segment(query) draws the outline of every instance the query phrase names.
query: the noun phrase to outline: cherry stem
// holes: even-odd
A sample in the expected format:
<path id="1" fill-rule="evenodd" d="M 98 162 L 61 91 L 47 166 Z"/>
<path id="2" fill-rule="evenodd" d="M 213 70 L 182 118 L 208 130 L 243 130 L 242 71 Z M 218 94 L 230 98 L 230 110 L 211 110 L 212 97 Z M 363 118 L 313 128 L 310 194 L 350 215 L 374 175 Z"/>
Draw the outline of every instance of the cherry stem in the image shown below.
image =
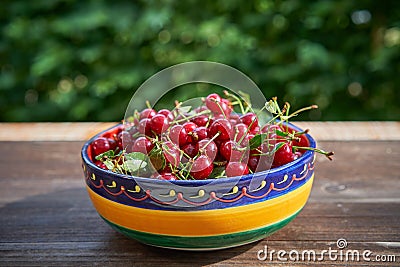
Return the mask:
<path id="1" fill-rule="evenodd" d="M 273 122 L 280 117 L 281 117 L 281 114 L 279 114 L 277 115 L 272 118 L 270 118 L 272 119 L 268 121 L 267 124 L 269 124 Z"/>
<path id="2" fill-rule="evenodd" d="M 296 136 L 300 136 L 304 134 L 308 134 L 310 130 L 311 129 L 306 129 L 304 130 L 299 132 L 295 132 L 294 135 Z"/>
<path id="3" fill-rule="evenodd" d="M 181 122 L 185 121 L 189 121 L 191 119 L 201 115 L 209 114 L 210 112 L 209 110 L 205 110 L 187 117 L 180 113 L 180 115 L 184 116 L 184 118 L 177 120 L 172 121 L 171 124 L 176 123 L 174 124 L 179 124 Z"/>
<path id="4" fill-rule="evenodd" d="M 308 147 L 293 146 L 293 149 L 297 149 L 308 150 L 316 152 L 326 156 L 329 160 L 332 160 L 332 156 L 335 154 L 333 153 L 335 152 L 331 151 L 328 152 L 321 149 Z"/>
<path id="5" fill-rule="evenodd" d="M 240 109 L 243 115 L 245 112 L 242 102 L 236 95 L 232 94 L 231 94 L 226 90 L 223 91 L 223 92 L 226 96 L 234 98 L 236 100 L 240 107 Z"/>
<path id="6" fill-rule="evenodd" d="M 211 121 L 212 115 L 213 114 L 209 114 L 207 123 L 206 124 L 205 126 L 207 129 Z"/>
<path id="7" fill-rule="evenodd" d="M 213 141 L 220 135 L 220 132 L 217 132 L 203 147 L 199 149 L 199 152 L 204 152 L 204 149 Z"/>
<path id="8" fill-rule="evenodd" d="M 282 114 L 282 112 L 277 101 L 277 97 L 272 97 L 272 99 L 278 111 L 278 114 Z"/>
<path id="9" fill-rule="evenodd" d="M 317 109 L 319 107 L 316 105 L 310 105 L 312 106 L 305 107 L 298 110 L 288 116 L 281 116 L 282 119 L 276 124 L 282 124 L 283 121 L 287 121 L 291 118 L 298 115 L 300 113 L 307 110 Z"/>
<path id="10" fill-rule="evenodd" d="M 286 118 L 287 116 L 286 123 L 286 133 L 290 132 L 289 131 L 288 121 L 289 117 L 290 104 L 287 102 L 285 102 L 284 108 L 286 111 Z"/>
<path id="11" fill-rule="evenodd" d="M 225 119 L 227 119 L 226 115 L 224 111 L 219 102 L 220 101 L 214 100 L 216 99 L 211 99 L 213 102 L 217 104 Z"/>
<path id="12" fill-rule="evenodd" d="M 251 128 L 251 127 L 256 120 L 255 118 L 248 126 L 245 133 L 241 138 L 238 143 L 241 144 L 243 140 L 247 135 Z"/>
<path id="13" fill-rule="evenodd" d="M 145 102 L 147 107 L 150 109 L 152 109 L 152 108 L 149 101 L 147 99 L 146 102 Z"/>

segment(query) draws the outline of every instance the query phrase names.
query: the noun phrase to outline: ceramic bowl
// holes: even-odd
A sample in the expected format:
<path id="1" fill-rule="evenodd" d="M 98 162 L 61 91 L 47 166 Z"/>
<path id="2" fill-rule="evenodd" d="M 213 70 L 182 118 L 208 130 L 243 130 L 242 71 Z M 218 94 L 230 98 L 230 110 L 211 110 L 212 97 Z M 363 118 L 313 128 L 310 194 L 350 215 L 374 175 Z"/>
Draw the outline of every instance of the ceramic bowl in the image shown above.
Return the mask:
<path id="1" fill-rule="evenodd" d="M 240 177 L 199 180 L 188 180 L 170 181 L 128 176 L 114 173 L 97 167 L 91 160 L 90 145 L 98 136 L 103 136 L 111 133 L 121 126 L 117 125 L 110 129 L 98 134 L 84 144 L 81 153 L 83 161 L 83 169 L 88 193 L 93 204 L 99 214 L 111 227 L 127 236 L 145 244 L 168 248 L 188 250 L 212 250 L 238 246 L 260 240 L 282 228 L 297 216 L 305 204 L 309 196 L 313 184 L 315 154 L 311 151 L 305 152 L 303 156 L 292 162 L 274 169 Z M 311 147 L 315 147 L 316 143 L 311 136 L 307 135 Z M 295 125 L 289 126 L 300 131 Z"/>

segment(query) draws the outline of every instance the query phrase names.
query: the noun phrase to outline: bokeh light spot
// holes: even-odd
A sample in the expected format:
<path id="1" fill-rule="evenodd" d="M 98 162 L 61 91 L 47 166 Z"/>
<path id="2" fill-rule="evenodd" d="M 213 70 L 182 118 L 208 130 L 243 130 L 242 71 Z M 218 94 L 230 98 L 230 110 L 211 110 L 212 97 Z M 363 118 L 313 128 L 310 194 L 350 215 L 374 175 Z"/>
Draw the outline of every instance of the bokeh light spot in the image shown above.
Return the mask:
<path id="1" fill-rule="evenodd" d="M 384 38 L 385 45 L 388 47 L 391 47 L 400 44 L 400 29 L 396 27 L 395 27 L 388 29 L 385 31 Z"/>
<path id="2" fill-rule="evenodd" d="M 358 25 L 361 24 L 367 24 L 371 19 L 371 13 L 367 10 L 357 10 L 352 13 L 351 18 L 354 24 Z"/>
<path id="3" fill-rule="evenodd" d="M 168 43 L 171 39 L 171 35 L 169 31 L 167 30 L 163 30 L 159 32 L 158 37 L 160 43 L 164 44 Z"/>
<path id="4" fill-rule="evenodd" d="M 362 92 L 362 86 L 360 83 L 356 82 L 353 82 L 348 85 L 348 91 L 351 96 L 355 97 L 359 96 Z"/>
<path id="5" fill-rule="evenodd" d="M 36 90 L 30 89 L 26 91 L 25 94 L 24 101 L 25 99 L 25 105 L 33 105 L 37 103 L 38 101 L 38 92 Z"/>
<path id="6" fill-rule="evenodd" d="M 62 79 L 59 83 L 57 88 L 60 93 L 65 93 L 69 92 L 73 88 L 73 84 L 71 80 L 69 79 Z"/>
<path id="7" fill-rule="evenodd" d="M 87 86 L 88 82 L 88 78 L 86 76 L 82 75 L 77 75 L 74 80 L 74 83 L 77 88 L 81 89 Z"/>

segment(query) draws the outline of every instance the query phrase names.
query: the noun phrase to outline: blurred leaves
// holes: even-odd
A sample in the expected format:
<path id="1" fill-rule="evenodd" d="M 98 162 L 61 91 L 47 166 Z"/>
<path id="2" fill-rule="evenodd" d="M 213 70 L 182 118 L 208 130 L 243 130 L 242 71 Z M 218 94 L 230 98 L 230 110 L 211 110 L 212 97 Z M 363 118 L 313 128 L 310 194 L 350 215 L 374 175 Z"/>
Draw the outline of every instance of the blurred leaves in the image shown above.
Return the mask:
<path id="1" fill-rule="evenodd" d="M 200 1 L 193 0 L 183 1 L 166 0 L 160 1 L 116 1 L 94 0 L 85 1 L 69 0 L 38 1 L 4 0 L 0 12 L 0 121 L 96 121 L 119 120 L 123 118 L 125 109 L 136 88 L 157 71 L 175 64 L 193 60 L 205 60 L 216 61 L 230 65 L 245 73 L 257 83 L 267 98 L 277 96 L 280 101 L 290 101 L 294 109 L 318 103 L 320 110 L 301 115 L 298 119 L 331 120 L 400 120 L 400 75 L 400 2 L 392 0 L 384 4 L 374 1 L 350 1 L 344 0 L 303 2 L 299 0 L 278 1 L 258 0 L 249 2 L 216 0 Z M 193 86 L 170 93 L 161 103 L 172 103 L 175 98 L 195 97 L 206 94 L 215 87 Z"/>

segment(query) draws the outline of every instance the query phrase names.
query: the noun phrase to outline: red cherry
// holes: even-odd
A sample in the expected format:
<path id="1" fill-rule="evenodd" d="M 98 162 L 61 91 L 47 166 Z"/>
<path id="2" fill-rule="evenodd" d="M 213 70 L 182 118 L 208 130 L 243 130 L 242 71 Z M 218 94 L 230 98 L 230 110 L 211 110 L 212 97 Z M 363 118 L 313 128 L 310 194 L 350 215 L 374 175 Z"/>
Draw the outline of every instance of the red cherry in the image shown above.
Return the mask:
<path id="1" fill-rule="evenodd" d="M 266 124 L 261 130 L 262 133 L 266 133 L 268 134 L 267 139 L 269 144 L 276 144 L 279 140 L 283 140 L 281 137 L 276 134 L 276 130 L 282 131 L 281 127 L 278 125 L 276 125 Z"/>
<path id="2" fill-rule="evenodd" d="M 162 180 L 167 180 L 172 181 L 177 180 L 177 178 L 175 174 L 168 172 L 162 172 L 155 177 L 156 178 Z"/>
<path id="3" fill-rule="evenodd" d="M 116 140 L 112 138 L 108 138 L 107 140 L 108 140 L 110 147 L 111 150 L 115 150 L 117 148 L 117 144 Z"/>
<path id="4" fill-rule="evenodd" d="M 168 165 L 170 164 L 166 164 L 164 168 L 162 169 L 160 173 L 168 173 L 166 172 L 172 173 L 172 170 L 170 166 Z"/>
<path id="5" fill-rule="evenodd" d="M 192 133 L 193 133 L 192 135 L 194 142 L 199 141 L 204 139 L 207 138 L 208 134 L 208 129 L 205 127 L 197 127 L 199 128 L 195 128 Z"/>
<path id="6" fill-rule="evenodd" d="M 160 110 L 159 110 L 157 114 L 160 114 L 165 116 L 168 120 L 170 122 L 174 120 L 174 116 L 172 112 L 167 109 L 162 109 Z"/>
<path id="7" fill-rule="evenodd" d="M 221 102 L 225 103 L 226 104 L 230 107 L 232 107 L 232 105 L 231 101 L 227 100 L 229 99 L 221 98 Z"/>
<path id="8" fill-rule="evenodd" d="M 251 155 L 263 153 L 269 153 L 272 149 L 274 145 L 266 143 L 264 143 L 261 145 L 256 149 L 250 151 L 250 153 Z"/>
<path id="9" fill-rule="evenodd" d="M 153 149 L 154 145 L 147 137 L 145 137 L 141 136 L 143 137 L 138 137 L 134 143 L 131 150 L 133 151 L 131 152 L 140 152 L 146 154 L 150 152 Z M 127 152 L 129 152 L 128 150 Z"/>
<path id="10" fill-rule="evenodd" d="M 161 133 L 166 131 L 168 127 L 169 123 L 167 117 L 161 114 L 156 114 L 156 115 L 152 117 L 150 122 L 151 130 L 155 132 L 157 134 L 161 134 Z"/>
<path id="11" fill-rule="evenodd" d="M 197 155 L 199 147 L 196 145 L 192 143 L 189 143 L 185 145 L 182 148 L 183 152 L 187 154 L 190 158 L 194 158 Z"/>
<path id="12" fill-rule="evenodd" d="M 131 136 L 130 136 L 129 132 L 125 131 L 120 132 L 117 136 L 117 144 L 120 149 L 123 149 L 123 142 L 125 142 L 127 144 L 131 144 L 132 140 Z"/>
<path id="13" fill-rule="evenodd" d="M 151 128 L 151 119 L 147 118 L 145 118 L 139 121 L 138 130 L 141 134 L 148 135 L 152 135 Z"/>
<path id="14" fill-rule="evenodd" d="M 140 120 L 147 118 L 151 119 L 155 114 L 156 116 L 156 111 L 153 109 L 147 108 L 143 110 L 140 114 Z"/>
<path id="15" fill-rule="evenodd" d="M 232 124 L 232 125 L 236 125 L 236 124 L 240 123 L 240 116 L 237 114 L 231 114 L 229 118 Z"/>
<path id="16" fill-rule="evenodd" d="M 118 126 L 113 130 L 113 134 L 117 135 L 116 136 L 125 129 L 125 125 L 120 125 Z"/>
<path id="17" fill-rule="evenodd" d="M 253 113 L 248 113 L 246 114 L 241 116 L 240 121 L 248 126 L 250 130 L 253 130 L 260 125 L 258 125 L 258 120 L 257 116 Z"/>
<path id="18" fill-rule="evenodd" d="M 226 117 L 230 118 L 231 112 L 233 111 L 232 104 L 228 99 L 222 98 L 221 100 L 222 104 L 221 106 L 223 110 L 223 112 Z"/>
<path id="19" fill-rule="evenodd" d="M 251 134 L 257 134 L 261 133 L 261 130 L 259 126 L 256 126 L 255 128 L 249 131 Z"/>
<path id="20" fill-rule="evenodd" d="M 302 153 L 300 151 L 296 151 L 294 154 L 294 160 L 295 160 L 302 156 Z"/>
<path id="21" fill-rule="evenodd" d="M 137 127 L 135 126 L 129 128 L 127 130 L 125 130 L 129 132 L 129 134 L 134 135 L 138 133 L 139 132 Z M 138 126 L 139 122 L 139 120 L 137 124 Z"/>
<path id="22" fill-rule="evenodd" d="M 180 140 L 180 133 L 182 129 L 183 126 L 181 125 L 175 125 L 171 127 L 169 133 L 169 137 L 172 142 L 178 145 L 182 142 L 184 141 L 184 139 Z"/>
<path id="23" fill-rule="evenodd" d="M 203 111 L 207 110 L 209 109 L 205 106 L 204 105 L 200 106 L 194 109 L 195 114 L 196 113 L 199 113 Z"/>
<path id="24" fill-rule="evenodd" d="M 221 99 L 221 97 L 217 94 L 213 93 L 215 94 L 212 94 L 208 95 L 205 101 L 206 105 L 213 113 L 215 115 L 223 114 L 224 116 L 229 117 L 230 114 L 232 110 L 231 106 L 229 101 Z"/>
<path id="25" fill-rule="evenodd" d="M 273 166 L 276 167 L 281 166 L 288 163 L 293 161 L 295 158 L 295 156 L 292 150 L 292 146 L 288 143 L 284 143 L 284 145 L 276 151 L 274 157 L 273 162 Z M 282 143 L 284 142 L 280 142 L 276 144 L 276 146 Z"/>
<path id="26" fill-rule="evenodd" d="M 231 138 L 232 134 L 232 126 L 230 122 L 226 119 L 216 119 L 212 124 L 209 129 L 209 135 L 211 138 L 217 134 L 217 133 L 221 133 L 220 134 L 217 138 L 217 139 L 222 140 L 227 140 Z"/>
<path id="27" fill-rule="evenodd" d="M 282 131 L 282 127 L 281 129 L 280 125 L 272 124 L 266 124 L 266 125 L 262 127 L 261 132 L 264 133 L 275 133 L 276 130 L 278 130 Z"/>
<path id="28" fill-rule="evenodd" d="M 243 136 L 245 136 L 247 132 L 248 128 L 249 127 L 245 124 L 243 123 L 239 123 L 235 125 L 234 130 L 234 141 L 239 142 L 240 140 L 244 140 Z"/>
<path id="29" fill-rule="evenodd" d="M 248 166 L 252 172 L 256 172 L 257 168 L 257 167 L 259 163 L 260 156 L 250 156 L 248 162 Z"/>
<path id="30" fill-rule="evenodd" d="M 194 123 L 198 126 L 201 127 L 206 126 L 209 120 L 209 117 L 205 115 L 200 115 L 196 117 L 191 120 Z"/>
<path id="31" fill-rule="evenodd" d="M 202 180 L 208 178 L 208 177 L 211 173 L 213 170 L 213 164 L 211 160 L 205 155 L 200 155 L 193 163 L 190 173 L 192 177 L 198 180 Z"/>
<path id="32" fill-rule="evenodd" d="M 208 95 L 205 100 L 205 103 L 208 109 L 209 109 L 213 112 L 216 112 L 214 111 L 219 110 L 219 107 L 217 103 L 219 103 L 221 102 L 221 98 L 218 94 L 214 93 L 209 95 Z"/>
<path id="33" fill-rule="evenodd" d="M 207 127 L 210 127 L 213 123 L 214 122 L 219 119 L 226 119 L 223 115 L 219 114 L 221 115 L 217 115 L 210 117 L 209 122 L 209 126 Z"/>
<path id="34" fill-rule="evenodd" d="M 201 153 L 205 155 L 210 159 L 213 161 L 215 159 L 218 152 L 218 148 L 215 142 L 214 141 L 210 141 L 210 139 L 202 139 L 204 140 L 200 140 L 197 145 L 200 152 Z"/>
<path id="35" fill-rule="evenodd" d="M 103 169 L 108 170 L 107 166 L 101 161 L 97 161 L 96 160 L 95 165 Z"/>
<path id="36" fill-rule="evenodd" d="M 249 172 L 248 166 L 244 163 L 238 162 L 229 162 L 226 167 L 225 172 L 228 178 L 229 177 L 240 176 L 248 174 Z"/>
<path id="37" fill-rule="evenodd" d="M 233 119 L 239 122 L 240 120 L 240 116 L 236 113 L 232 113 L 229 118 L 232 119 Z"/>
<path id="38" fill-rule="evenodd" d="M 232 108 L 230 106 L 223 102 L 220 102 L 217 110 L 213 111 L 214 114 L 221 114 L 225 117 L 229 117 L 232 111 Z"/>
<path id="39" fill-rule="evenodd" d="M 193 132 L 197 127 L 197 125 L 195 123 L 191 122 L 187 122 L 182 125 L 182 128 L 179 134 L 179 144 L 181 147 L 188 143 L 193 142 L 194 140 L 194 138 L 192 136 Z"/>
<path id="40" fill-rule="evenodd" d="M 272 160 L 270 157 L 266 156 L 262 155 L 264 156 L 250 156 L 248 162 L 248 166 L 253 172 L 257 172 L 264 171 L 270 169 Z"/>
<path id="41" fill-rule="evenodd" d="M 293 146 L 305 147 L 309 147 L 310 145 L 310 144 L 305 134 L 303 134 L 299 136 L 296 136 L 300 138 L 300 140 L 293 140 Z M 305 152 L 307 150 L 302 149 L 298 149 L 299 152 L 301 152 L 301 154 Z"/>
<path id="42" fill-rule="evenodd" d="M 103 137 L 98 137 L 97 139 L 93 141 L 92 146 L 92 148 L 96 156 L 109 150 L 110 150 L 110 145 L 107 138 Z"/>
<path id="43" fill-rule="evenodd" d="M 237 143 L 231 140 L 228 140 L 221 144 L 220 149 L 220 153 L 226 160 L 231 161 L 237 162 L 241 161 L 242 162 L 246 162 L 248 158 L 249 154 L 248 150 L 245 150 L 237 145 Z"/>
<path id="44" fill-rule="evenodd" d="M 181 153 L 179 147 L 175 144 L 169 141 L 167 141 L 163 143 L 163 148 L 162 146 L 164 156 L 167 162 L 171 163 L 174 167 L 177 167 L 178 166 L 181 159 Z"/>

